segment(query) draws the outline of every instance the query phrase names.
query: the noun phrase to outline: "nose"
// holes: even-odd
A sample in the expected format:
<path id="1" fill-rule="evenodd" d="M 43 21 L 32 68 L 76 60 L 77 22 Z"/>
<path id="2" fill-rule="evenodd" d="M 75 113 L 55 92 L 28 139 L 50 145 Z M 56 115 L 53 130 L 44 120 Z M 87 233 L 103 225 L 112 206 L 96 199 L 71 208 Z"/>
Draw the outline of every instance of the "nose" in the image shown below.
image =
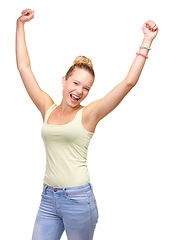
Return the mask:
<path id="1" fill-rule="evenodd" d="M 78 95 L 82 95 L 82 91 L 83 91 L 82 87 L 79 86 L 76 90 L 77 94 Z"/>

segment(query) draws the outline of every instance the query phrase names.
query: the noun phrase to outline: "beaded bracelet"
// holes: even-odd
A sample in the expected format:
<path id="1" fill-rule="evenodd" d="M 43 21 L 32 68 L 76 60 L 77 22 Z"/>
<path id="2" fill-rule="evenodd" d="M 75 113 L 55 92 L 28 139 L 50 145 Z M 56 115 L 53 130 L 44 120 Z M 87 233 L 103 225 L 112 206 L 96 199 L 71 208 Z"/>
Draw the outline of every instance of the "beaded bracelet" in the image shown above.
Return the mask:
<path id="1" fill-rule="evenodd" d="M 143 49 L 151 50 L 151 48 L 143 46 L 138 46 Z"/>
<path id="2" fill-rule="evenodd" d="M 138 52 L 135 54 L 140 55 L 146 58 L 147 60 L 148 58 L 149 57 L 141 53 Z"/>

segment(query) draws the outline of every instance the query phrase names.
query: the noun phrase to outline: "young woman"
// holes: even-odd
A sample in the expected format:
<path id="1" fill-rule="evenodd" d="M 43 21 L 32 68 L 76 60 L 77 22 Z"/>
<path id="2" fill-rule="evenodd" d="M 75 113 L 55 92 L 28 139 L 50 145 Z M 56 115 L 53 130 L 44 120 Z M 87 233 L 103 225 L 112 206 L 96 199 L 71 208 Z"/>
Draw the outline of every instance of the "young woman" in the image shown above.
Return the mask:
<path id="1" fill-rule="evenodd" d="M 86 162 L 89 143 L 94 133 L 96 126 L 100 120 L 116 108 L 129 91 L 136 85 L 144 65 L 153 40 L 156 36 L 158 32 L 158 28 L 154 22 L 149 20 L 143 26 L 144 37 L 141 46 L 125 79 L 112 89 L 106 96 L 91 103 L 85 107 L 81 105 L 82 101 L 86 98 L 93 84 L 95 77 L 92 61 L 84 56 L 78 56 L 66 74 L 62 79 L 63 89 L 63 97 L 60 105 L 56 105 L 50 96 L 40 88 L 32 72 L 30 61 L 25 41 L 24 24 L 34 18 L 34 12 L 30 9 L 25 9 L 17 20 L 16 37 L 16 53 L 17 67 L 26 89 L 30 97 L 41 113 L 44 123 L 42 129 L 42 137 L 44 142 L 46 153 L 46 169 L 43 184 L 42 196 L 34 227 L 32 240 L 59 240 L 64 230 L 65 230 L 69 240 L 92 240 L 99 215 L 97 205 Z"/>

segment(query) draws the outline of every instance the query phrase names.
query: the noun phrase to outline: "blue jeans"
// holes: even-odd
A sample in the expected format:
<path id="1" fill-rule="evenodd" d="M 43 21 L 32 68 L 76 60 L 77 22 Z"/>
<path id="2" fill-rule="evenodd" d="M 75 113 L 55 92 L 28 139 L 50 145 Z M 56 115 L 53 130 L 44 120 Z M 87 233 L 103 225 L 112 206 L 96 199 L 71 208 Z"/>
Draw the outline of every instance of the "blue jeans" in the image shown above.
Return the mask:
<path id="1" fill-rule="evenodd" d="M 32 240 L 59 240 L 61 237 L 65 229 L 68 240 L 92 240 L 93 238 L 95 228 L 98 221 L 99 216 L 98 211 L 97 204 L 91 183 L 86 184 L 81 186 L 64 188 L 52 187 L 45 184 L 43 185 L 43 189 L 41 197 L 41 201 L 39 209 L 37 215 L 33 231 Z"/>

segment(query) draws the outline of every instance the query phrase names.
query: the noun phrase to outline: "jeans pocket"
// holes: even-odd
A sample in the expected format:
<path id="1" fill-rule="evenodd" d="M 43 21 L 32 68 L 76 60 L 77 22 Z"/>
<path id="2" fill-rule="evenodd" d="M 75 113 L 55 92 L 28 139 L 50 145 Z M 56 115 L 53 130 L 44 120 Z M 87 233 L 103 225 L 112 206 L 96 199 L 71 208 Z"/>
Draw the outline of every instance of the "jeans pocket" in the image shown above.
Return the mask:
<path id="1" fill-rule="evenodd" d="M 73 203 L 78 204 L 86 204 L 88 203 L 88 199 L 86 194 L 84 193 L 86 192 L 81 192 L 69 193 L 69 191 L 66 195 L 70 202 L 73 204 Z"/>

